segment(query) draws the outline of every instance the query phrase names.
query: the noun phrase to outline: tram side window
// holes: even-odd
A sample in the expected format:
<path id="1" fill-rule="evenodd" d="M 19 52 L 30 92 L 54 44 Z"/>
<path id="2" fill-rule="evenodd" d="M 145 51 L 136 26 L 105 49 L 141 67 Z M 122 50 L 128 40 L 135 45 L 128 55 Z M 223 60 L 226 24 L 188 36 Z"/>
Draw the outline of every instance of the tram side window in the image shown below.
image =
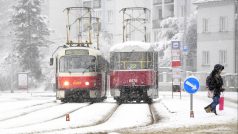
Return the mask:
<path id="1" fill-rule="evenodd" d="M 67 70 L 65 70 L 67 67 L 66 68 L 67 64 L 65 61 L 65 57 L 61 57 L 59 63 L 59 71 L 61 72 L 65 72 Z"/>
<path id="2" fill-rule="evenodd" d="M 108 64 L 105 58 L 101 56 L 97 56 L 97 71 L 102 71 L 100 70 L 107 71 L 107 68 Z"/>
<path id="3" fill-rule="evenodd" d="M 153 69 L 153 52 L 148 52 L 147 55 L 147 68 L 149 69 Z"/>
<path id="4" fill-rule="evenodd" d="M 121 67 L 119 57 L 120 56 L 119 53 L 113 52 L 115 53 L 111 53 L 110 58 L 110 68 L 112 69 L 116 69 L 116 70 L 121 68 L 120 65 Z"/>

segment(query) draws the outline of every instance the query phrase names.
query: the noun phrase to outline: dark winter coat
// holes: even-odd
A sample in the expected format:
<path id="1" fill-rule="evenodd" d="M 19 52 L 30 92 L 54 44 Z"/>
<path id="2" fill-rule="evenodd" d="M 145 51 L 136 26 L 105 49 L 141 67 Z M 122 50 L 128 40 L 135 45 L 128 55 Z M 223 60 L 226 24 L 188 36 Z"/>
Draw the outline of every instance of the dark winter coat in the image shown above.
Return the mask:
<path id="1" fill-rule="evenodd" d="M 209 90 L 213 90 L 214 92 L 214 96 L 221 95 L 219 94 L 225 90 L 222 88 L 223 84 L 223 80 L 221 76 L 218 74 L 219 70 L 223 70 L 224 68 L 225 67 L 219 64 L 218 64 L 216 65 L 215 65 L 213 70 L 209 76 L 208 77 L 206 81 L 206 85 L 208 86 Z"/>

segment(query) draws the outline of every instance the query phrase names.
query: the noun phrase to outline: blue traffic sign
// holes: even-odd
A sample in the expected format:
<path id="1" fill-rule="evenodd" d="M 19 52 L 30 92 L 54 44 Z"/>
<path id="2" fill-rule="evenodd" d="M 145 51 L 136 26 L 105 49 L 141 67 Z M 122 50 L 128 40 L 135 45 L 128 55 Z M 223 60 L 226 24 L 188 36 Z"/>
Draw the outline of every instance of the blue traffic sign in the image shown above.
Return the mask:
<path id="1" fill-rule="evenodd" d="M 184 45 L 183 48 L 183 52 L 188 52 L 189 49 L 187 45 Z"/>
<path id="2" fill-rule="evenodd" d="M 198 79 L 196 77 L 192 76 L 191 76 L 187 78 L 186 78 L 184 82 L 184 87 L 185 91 L 191 94 L 192 94 L 196 93 L 199 89 L 200 85 Z"/>
<path id="3" fill-rule="evenodd" d="M 172 41 L 172 49 L 180 49 L 180 41 Z"/>

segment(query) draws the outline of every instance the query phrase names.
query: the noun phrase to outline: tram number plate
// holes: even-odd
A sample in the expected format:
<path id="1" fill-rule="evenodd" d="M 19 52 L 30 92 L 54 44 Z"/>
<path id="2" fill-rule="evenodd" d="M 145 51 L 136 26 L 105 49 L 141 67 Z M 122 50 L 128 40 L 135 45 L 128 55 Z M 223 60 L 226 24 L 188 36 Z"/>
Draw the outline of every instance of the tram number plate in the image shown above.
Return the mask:
<path id="1" fill-rule="evenodd" d="M 129 81 L 130 83 L 139 81 L 136 79 L 129 79 Z"/>

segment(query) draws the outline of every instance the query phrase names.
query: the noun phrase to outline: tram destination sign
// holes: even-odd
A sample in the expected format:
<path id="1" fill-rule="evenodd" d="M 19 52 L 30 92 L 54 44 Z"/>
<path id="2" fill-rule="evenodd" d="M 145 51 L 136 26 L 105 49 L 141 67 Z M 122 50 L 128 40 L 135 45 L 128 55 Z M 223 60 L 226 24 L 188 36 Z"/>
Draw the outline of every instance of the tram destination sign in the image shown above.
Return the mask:
<path id="1" fill-rule="evenodd" d="M 70 50 L 65 50 L 65 55 L 89 55 L 89 51 L 88 50 L 80 49 L 68 49 Z"/>

